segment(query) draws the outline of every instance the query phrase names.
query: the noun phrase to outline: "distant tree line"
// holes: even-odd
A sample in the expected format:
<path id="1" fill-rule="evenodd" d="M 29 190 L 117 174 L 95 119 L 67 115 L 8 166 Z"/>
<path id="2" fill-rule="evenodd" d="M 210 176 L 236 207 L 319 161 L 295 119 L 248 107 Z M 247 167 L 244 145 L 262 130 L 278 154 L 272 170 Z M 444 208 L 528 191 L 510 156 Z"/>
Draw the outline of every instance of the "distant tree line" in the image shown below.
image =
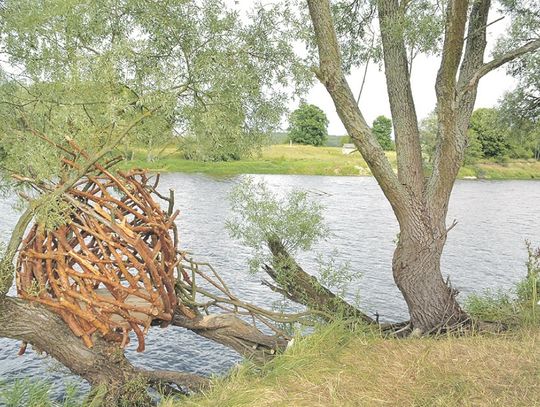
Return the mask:
<path id="1" fill-rule="evenodd" d="M 467 148 L 465 154 L 465 164 L 471 164 L 484 159 L 488 159 L 496 161 L 503 161 L 509 159 L 531 159 L 540 160 L 540 123 L 538 119 L 528 117 L 512 107 L 513 101 L 505 98 L 499 106 L 494 108 L 478 108 L 472 114 L 467 134 Z M 435 147 L 435 141 L 437 133 L 437 125 L 436 112 L 434 111 L 420 123 L 422 150 L 424 158 L 427 163 L 431 163 Z"/>
<path id="2" fill-rule="evenodd" d="M 288 130 L 289 140 L 294 143 L 317 146 L 324 146 L 328 139 L 328 125 L 329 121 L 323 110 L 312 104 L 302 103 L 289 117 L 289 128 Z M 392 120 L 384 115 L 380 115 L 373 121 L 372 130 L 382 148 L 386 151 L 390 151 L 395 149 L 395 144 L 392 138 Z M 339 140 L 341 144 L 351 141 L 348 136 L 342 136 Z"/>

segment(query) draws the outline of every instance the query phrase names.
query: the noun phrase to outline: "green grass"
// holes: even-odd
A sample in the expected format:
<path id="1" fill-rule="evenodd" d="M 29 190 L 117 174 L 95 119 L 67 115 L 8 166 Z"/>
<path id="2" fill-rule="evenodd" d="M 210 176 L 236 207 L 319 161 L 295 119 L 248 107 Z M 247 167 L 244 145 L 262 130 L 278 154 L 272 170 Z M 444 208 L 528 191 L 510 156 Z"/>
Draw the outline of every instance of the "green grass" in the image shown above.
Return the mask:
<path id="1" fill-rule="evenodd" d="M 317 147 L 298 145 L 273 145 L 264 148 L 259 156 L 238 161 L 226 162 L 200 162 L 183 159 L 180 152 L 172 148 L 166 149 L 160 158 L 152 162 L 145 161 L 146 153 L 141 149 L 135 151 L 135 156 L 133 160 L 122 164 L 122 168 L 145 168 L 151 171 L 164 172 L 203 173 L 215 175 L 260 174 L 280 174 L 368 176 L 372 174 L 358 152 L 348 155 L 343 155 L 339 147 Z M 464 167 L 460 170 L 459 177 L 463 178 L 472 177 L 490 179 L 540 179 L 540 162 L 536 161 L 516 160 L 501 164 L 485 161 Z M 393 167 L 396 167 L 396 152 L 386 152 Z"/>
<path id="2" fill-rule="evenodd" d="M 263 149 L 260 156 L 238 161 L 226 162 L 198 162 L 183 159 L 180 152 L 171 149 L 166 151 L 161 158 L 153 162 L 146 162 L 144 150 L 136 150 L 134 160 L 123 164 L 124 168 L 132 168 L 137 167 L 146 168 L 152 171 L 169 172 L 204 173 L 219 175 L 231 175 L 247 173 L 252 174 L 291 174 L 314 175 L 371 175 L 367 165 L 357 152 L 350 155 L 342 155 L 341 148 L 333 147 L 317 147 L 297 145 L 273 145 Z M 389 152 L 387 157 L 395 164 L 395 152 Z"/>
<path id="3" fill-rule="evenodd" d="M 479 178 L 499 180 L 506 179 L 540 179 L 540 161 L 528 160 L 512 160 L 504 163 L 498 163 L 487 161 L 483 161 L 473 165 L 463 167 L 460 172 L 460 176 L 476 176 Z"/>
<path id="4" fill-rule="evenodd" d="M 323 328 L 311 336 L 297 340 L 293 347 L 260 370 L 245 364 L 236 369 L 227 378 L 215 379 L 213 388 L 203 395 L 179 401 L 167 400 L 161 407 L 190 406 L 251 407 L 274 406 L 414 406 L 540 406 L 540 393 L 537 388 L 540 377 L 540 331 L 536 328 L 520 329 L 507 334 L 413 339 L 384 339 L 373 333 L 350 333 L 337 323 Z"/>

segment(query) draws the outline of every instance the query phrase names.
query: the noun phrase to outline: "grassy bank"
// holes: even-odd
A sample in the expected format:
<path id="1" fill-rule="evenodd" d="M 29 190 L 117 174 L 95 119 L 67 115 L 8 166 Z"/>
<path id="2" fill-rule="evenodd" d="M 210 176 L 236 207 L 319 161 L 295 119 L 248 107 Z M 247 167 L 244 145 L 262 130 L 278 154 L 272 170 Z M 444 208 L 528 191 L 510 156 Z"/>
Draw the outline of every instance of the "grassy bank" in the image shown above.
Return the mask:
<path id="1" fill-rule="evenodd" d="M 135 167 L 146 168 L 153 171 L 166 172 L 204 173 L 216 175 L 255 174 L 291 174 L 314 175 L 371 175 L 366 163 L 357 152 L 349 155 L 342 155 L 341 148 L 333 147 L 316 147 L 297 145 L 273 145 L 263 149 L 260 156 L 233 162 L 198 162 L 183 159 L 181 153 L 174 149 L 166 150 L 159 159 L 152 162 L 146 162 L 146 153 L 142 150 L 136 150 L 134 160 L 125 163 L 123 168 L 131 168 Z M 491 179 L 540 179 L 540 162 L 524 161 L 510 161 L 503 164 L 488 162 L 482 162 L 462 168 L 460 172 L 460 177 L 473 177 Z M 395 152 L 387 152 L 387 156 L 395 169 L 396 163 Z"/>
<path id="2" fill-rule="evenodd" d="M 261 371 L 246 365 L 239 367 L 228 378 L 216 380 L 215 387 L 205 395 L 176 402 L 165 402 L 163 406 L 218 406 L 222 407 L 257 406 L 375 406 L 383 405 L 402 406 L 527 406 L 540 405 L 538 385 L 540 378 L 540 330 L 531 328 L 502 335 L 397 340 L 383 339 L 371 334 L 352 334 L 335 325 L 323 329 L 316 334 L 296 342 L 285 354 L 278 357 Z"/>

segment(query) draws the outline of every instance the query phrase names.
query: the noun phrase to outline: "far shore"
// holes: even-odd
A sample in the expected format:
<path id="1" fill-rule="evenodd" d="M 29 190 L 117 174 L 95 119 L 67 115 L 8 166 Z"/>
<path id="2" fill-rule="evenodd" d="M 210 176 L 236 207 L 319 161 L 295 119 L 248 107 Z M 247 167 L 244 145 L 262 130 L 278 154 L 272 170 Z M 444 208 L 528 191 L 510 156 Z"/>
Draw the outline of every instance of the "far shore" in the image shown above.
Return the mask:
<path id="1" fill-rule="evenodd" d="M 340 147 L 318 147 L 282 144 L 265 147 L 258 156 L 237 161 L 221 162 L 203 162 L 184 159 L 180 151 L 173 148 L 169 148 L 162 152 L 159 158 L 152 161 L 147 161 L 147 151 L 138 148 L 134 153 L 134 159 L 121 164 L 122 168 L 144 168 L 154 172 L 203 173 L 213 175 L 267 174 L 321 175 L 334 176 L 372 176 L 369 168 L 358 152 L 345 155 Z M 508 160 L 504 162 L 498 162 L 483 160 L 474 164 L 463 166 L 459 173 L 459 179 L 480 179 L 503 180 L 519 179 L 523 180 L 540 179 L 540 161 L 530 160 Z M 396 168 L 396 153 L 391 151 L 386 153 L 393 167 Z"/>

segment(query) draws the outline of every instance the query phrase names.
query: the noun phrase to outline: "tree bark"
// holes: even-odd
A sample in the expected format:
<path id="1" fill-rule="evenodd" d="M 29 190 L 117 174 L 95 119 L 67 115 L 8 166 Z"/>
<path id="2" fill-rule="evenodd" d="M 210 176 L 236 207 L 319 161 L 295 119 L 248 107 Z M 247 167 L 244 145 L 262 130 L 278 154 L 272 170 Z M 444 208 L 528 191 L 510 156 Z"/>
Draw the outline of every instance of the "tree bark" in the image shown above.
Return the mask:
<path id="1" fill-rule="evenodd" d="M 390 105 L 396 145 L 396 153 L 399 182 L 407 188 L 407 192 L 417 200 L 422 200 L 424 180 L 418 123 L 411 86 L 409 64 L 403 35 L 404 7 L 401 7 L 398 0 L 378 0 L 378 9 L 383 47 L 385 74 Z"/>
<path id="2" fill-rule="evenodd" d="M 193 318 L 188 317 L 179 309 L 175 314 L 172 321 L 172 325 L 188 329 L 199 335 L 233 349 L 241 355 L 255 362 L 266 362 L 275 356 L 279 351 L 283 351 L 286 347 L 288 342 L 284 339 L 273 335 L 265 334 L 253 326 L 247 323 L 235 315 L 231 314 L 198 315 Z"/>
<path id="3" fill-rule="evenodd" d="M 412 225 L 407 227 L 402 227 L 393 259 L 393 273 L 394 279 L 408 306 L 412 327 L 424 333 L 428 333 L 453 327 L 467 320 L 467 316 L 461 309 L 456 300 L 457 292 L 444 282 L 440 268 L 441 257 L 446 238 L 445 233 L 439 230 L 427 229 L 422 225 Z"/>
<path id="4" fill-rule="evenodd" d="M 330 319 L 338 317 L 342 317 L 346 319 L 357 319 L 369 324 L 375 323 L 374 320 L 319 283 L 317 278 L 305 272 L 289 254 L 281 242 L 275 240 L 267 242 L 276 264 L 281 264 L 284 266 L 278 271 L 269 266 L 265 266 L 265 272 L 276 282 L 277 287 L 265 282 L 272 289 L 281 293 L 291 300 L 304 305 L 309 309 L 321 312 L 321 316 L 325 319 Z"/>
<path id="5" fill-rule="evenodd" d="M 149 371 L 134 367 L 126 358 L 123 351 L 115 344 L 96 337 L 93 348 L 87 348 L 80 338 L 76 337 L 60 317 L 39 304 L 33 304 L 20 299 L 6 297 L 0 300 L 0 336 L 30 343 L 37 352 L 45 352 L 68 368 L 73 373 L 88 381 L 94 389 L 105 389 L 106 393 L 102 401 L 102 405 L 112 406 L 121 405 L 146 406 L 152 404 L 146 391 L 147 385 L 158 385 L 165 386 L 169 383 L 179 385 L 190 391 L 198 391 L 209 383 L 208 379 L 195 375 L 179 372 Z"/>

